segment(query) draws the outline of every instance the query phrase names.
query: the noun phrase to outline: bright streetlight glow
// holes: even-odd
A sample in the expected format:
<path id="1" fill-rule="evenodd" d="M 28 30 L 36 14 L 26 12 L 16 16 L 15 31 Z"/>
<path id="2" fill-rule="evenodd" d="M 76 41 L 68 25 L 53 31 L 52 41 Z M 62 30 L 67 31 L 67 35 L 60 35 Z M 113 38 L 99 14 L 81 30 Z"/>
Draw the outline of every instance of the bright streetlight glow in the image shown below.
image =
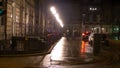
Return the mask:
<path id="1" fill-rule="evenodd" d="M 58 22 L 59 23 L 61 27 L 63 27 L 63 23 L 61 19 L 60 18 L 60 17 L 55 8 L 55 7 L 52 6 L 50 9 L 50 10 L 55 17 Z"/>
<path id="2" fill-rule="evenodd" d="M 50 10 L 54 15 L 57 14 L 55 7 L 51 7 Z"/>

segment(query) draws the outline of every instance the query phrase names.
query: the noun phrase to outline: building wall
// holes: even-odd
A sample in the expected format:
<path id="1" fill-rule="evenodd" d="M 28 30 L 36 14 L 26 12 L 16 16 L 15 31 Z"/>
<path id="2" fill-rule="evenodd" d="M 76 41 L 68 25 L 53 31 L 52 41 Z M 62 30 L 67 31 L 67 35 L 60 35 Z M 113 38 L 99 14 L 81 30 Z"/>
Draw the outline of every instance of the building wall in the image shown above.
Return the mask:
<path id="1" fill-rule="evenodd" d="M 35 25 L 34 27 L 35 19 L 35 9 L 34 8 L 35 4 L 34 0 L 7 0 L 7 18 L 6 29 L 7 37 L 8 39 L 12 37 L 10 36 L 21 36 L 30 35 L 34 33 L 34 29 Z"/>

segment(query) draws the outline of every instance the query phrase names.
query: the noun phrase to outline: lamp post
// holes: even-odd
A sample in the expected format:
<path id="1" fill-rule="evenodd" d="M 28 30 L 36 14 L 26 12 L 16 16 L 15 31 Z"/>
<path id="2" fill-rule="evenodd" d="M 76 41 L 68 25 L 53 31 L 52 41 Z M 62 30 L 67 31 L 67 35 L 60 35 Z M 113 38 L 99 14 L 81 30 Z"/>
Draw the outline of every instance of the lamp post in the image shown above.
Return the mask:
<path id="1" fill-rule="evenodd" d="M 85 29 L 84 27 L 85 17 L 86 14 L 82 14 L 82 19 L 81 28 L 82 26 L 81 33 L 81 45 L 82 43 L 82 37 L 83 39 L 82 35 Z"/>
<path id="2" fill-rule="evenodd" d="M 100 31 L 97 31 L 98 32 L 94 34 L 93 47 L 93 53 L 95 56 L 99 55 L 101 47 L 101 46 L 100 42 L 101 38 L 100 34 L 96 34 Z M 92 13 L 91 19 L 92 17 L 91 21 L 93 22 L 93 12 L 99 10 L 96 8 L 89 8 L 89 9 Z M 97 22 L 99 22 L 100 16 L 98 14 L 97 19 L 98 19 Z M 96 31 L 97 29 L 98 29 L 97 27 Z M 93 29 L 94 31 L 94 28 Z"/>
<path id="3" fill-rule="evenodd" d="M 90 7 L 89 10 L 91 11 L 90 22 L 94 23 L 93 22 L 94 11 L 97 11 L 98 9 L 94 7 Z M 94 27 L 92 25 L 93 30 L 94 32 Z"/>
<path id="4" fill-rule="evenodd" d="M 82 14 L 83 17 L 82 22 L 82 34 L 85 29 L 84 22 L 85 24 L 85 15 L 87 14 Z"/>

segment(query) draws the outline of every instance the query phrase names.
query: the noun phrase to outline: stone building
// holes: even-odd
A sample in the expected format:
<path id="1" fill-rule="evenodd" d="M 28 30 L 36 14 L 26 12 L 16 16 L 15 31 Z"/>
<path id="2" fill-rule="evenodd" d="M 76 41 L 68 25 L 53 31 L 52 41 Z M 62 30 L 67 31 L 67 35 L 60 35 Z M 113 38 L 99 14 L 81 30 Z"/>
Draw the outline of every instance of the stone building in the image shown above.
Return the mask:
<path id="1" fill-rule="evenodd" d="M 13 36 L 18 36 L 16 37 L 20 36 L 18 37 L 29 35 L 33 35 L 35 31 L 35 21 L 36 23 L 35 19 L 36 21 L 35 10 L 36 12 L 35 5 L 35 0 L 3 0 L 1 1 L 2 3 L 2 7 L 5 11 L 5 14 L 1 15 L 0 18 L 1 16 L 1 21 L 2 23 L 0 27 L 0 39 L 9 39 Z"/>
<path id="2" fill-rule="evenodd" d="M 7 38 L 11 38 L 11 36 L 24 36 L 30 34 L 31 34 L 35 31 L 34 30 L 35 25 L 34 27 L 35 21 L 35 11 L 34 6 L 35 8 L 35 4 L 34 0 L 7 0 L 7 6 L 6 11 L 7 9 L 7 14 L 6 19 L 7 17 L 6 23 L 5 27 L 6 25 L 6 32 Z"/>

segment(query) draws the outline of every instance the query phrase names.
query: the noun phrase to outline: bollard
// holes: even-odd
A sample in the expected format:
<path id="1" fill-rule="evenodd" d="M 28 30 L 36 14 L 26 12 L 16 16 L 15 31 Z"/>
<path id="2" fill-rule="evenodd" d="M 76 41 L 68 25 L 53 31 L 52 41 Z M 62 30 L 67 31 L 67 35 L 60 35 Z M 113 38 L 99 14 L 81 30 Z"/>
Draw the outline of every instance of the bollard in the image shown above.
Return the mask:
<path id="1" fill-rule="evenodd" d="M 94 34 L 94 39 L 93 44 L 94 42 L 93 49 L 93 53 L 96 57 L 100 52 L 100 48 L 101 50 L 100 46 L 100 42 L 101 36 L 100 34 Z"/>

